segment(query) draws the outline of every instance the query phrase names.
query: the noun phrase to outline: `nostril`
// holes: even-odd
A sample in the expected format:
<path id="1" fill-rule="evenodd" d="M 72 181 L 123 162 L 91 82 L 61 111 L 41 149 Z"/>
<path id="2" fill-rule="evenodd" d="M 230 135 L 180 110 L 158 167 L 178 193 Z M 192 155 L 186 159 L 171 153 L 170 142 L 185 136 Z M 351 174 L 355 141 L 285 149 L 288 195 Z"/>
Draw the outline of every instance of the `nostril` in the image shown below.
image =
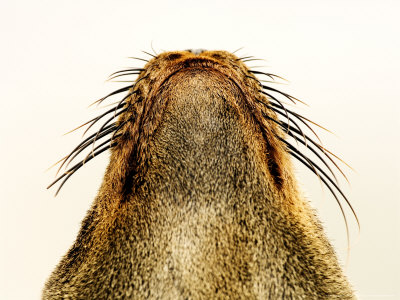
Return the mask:
<path id="1" fill-rule="evenodd" d="M 190 50 L 186 50 L 196 55 L 198 55 L 207 50 L 204 49 L 188 49 Z"/>

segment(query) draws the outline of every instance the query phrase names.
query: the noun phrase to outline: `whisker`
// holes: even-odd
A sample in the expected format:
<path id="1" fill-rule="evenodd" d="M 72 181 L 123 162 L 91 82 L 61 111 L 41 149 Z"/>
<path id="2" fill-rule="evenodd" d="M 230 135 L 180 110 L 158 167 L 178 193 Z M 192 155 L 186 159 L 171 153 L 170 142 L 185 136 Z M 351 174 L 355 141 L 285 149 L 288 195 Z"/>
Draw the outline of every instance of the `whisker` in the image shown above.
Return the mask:
<path id="1" fill-rule="evenodd" d="M 57 172 L 57 174 L 58 174 L 62 167 L 69 158 L 70 157 L 74 154 L 74 152 L 81 148 L 86 143 L 96 135 L 98 133 L 95 133 L 88 137 L 84 140 L 77 146 L 73 149 L 69 155 L 67 155 L 64 161 L 59 168 Z M 114 124 L 110 124 L 104 128 L 105 131 L 109 129 L 111 133 L 115 128 L 117 126 Z M 90 143 L 89 144 L 90 146 Z"/>
<path id="2" fill-rule="evenodd" d="M 241 60 L 241 61 L 246 59 L 253 58 L 255 57 L 253 56 L 246 56 L 244 57 L 238 58 L 237 61 Z"/>
<path id="3" fill-rule="evenodd" d="M 88 141 L 80 147 L 75 151 L 70 153 L 70 155 L 74 154 L 73 156 L 68 159 L 69 160 L 66 165 L 65 168 L 67 168 L 74 158 L 81 152 L 88 147 L 93 144 L 94 140 L 94 138 L 92 138 L 92 139 Z M 110 129 L 103 131 L 98 137 L 98 139 L 100 139 L 106 136 L 111 133 L 113 133 L 114 129 Z M 59 170 L 60 170 L 62 166 L 61 165 Z M 75 153 L 79 152 L 78 153 L 78 154 Z"/>
<path id="4" fill-rule="evenodd" d="M 153 57 L 154 59 L 156 56 L 152 54 L 142 50 L 142 52 Z M 153 49 L 153 51 L 154 51 L 154 50 Z"/>
<path id="5" fill-rule="evenodd" d="M 334 134 L 331 131 L 320 125 L 305 117 L 297 113 L 290 110 L 287 110 L 287 111 L 298 119 L 302 119 L 313 124 L 314 125 L 332 134 Z M 308 124 L 304 122 L 304 123 L 307 127 Z M 312 129 L 310 128 L 309 128 L 310 130 Z M 318 137 L 316 134 L 315 135 Z"/>
<path id="6" fill-rule="evenodd" d="M 338 160 L 343 161 L 331 152 L 322 146 L 306 135 L 305 136 L 308 141 L 309 141 L 321 151 L 334 165 L 342 175 L 345 179 L 348 183 L 349 182 L 347 177 L 341 169 L 336 163 L 329 155 L 331 155 L 338 159 Z M 298 134 L 300 134 L 297 130 L 296 128 L 291 127 L 291 132 L 289 132 L 289 135 L 294 133 L 291 133 L 294 132 Z M 284 126 L 283 124 L 282 126 Z"/>
<path id="7" fill-rule="evenodd" d="M 355 171 L 352 167 L 339 157 L 327 149 L 325 148 L 321 145 L 320 146 L 321 148 L 328 153 L 333 156 L 337 159 L 342 163 L 347 166 L 347 167 L 353 171 Z"/>
<path id="8" fill-rule="evenodd" d="M 243 62 L 258 61 L 266 61 L 264 59 L 252 58 L 248 58 L 250 59 L 245 59 L 241 61 Z"/>
<path id="9" fill-rule="evenodd" d="M 277 99 L 277 98 L 270 94 L 264 91 L 259 91 L 263 94 L 267 96 L 271 99 L 277 102 L 284 110 L 286 114 L 286 116 L 288 120 L 286 132 L 288 133 L 290 130 L 290 121 L 295 124 L 295 125 L 299 130 L 302 133 L 304 140 L 305 138 L 304 134 L 300 128 L 297 124 L 297 123 L 292 120 L 289 116 L 287 112 L 285 107 L 284 106 L 281 102 L 281 101 Z M 278 113 L 279 112 L 273 109 L 272 110 Z M 267 107 L 270 109 L 271 109 L 271 107 Z M 297 142 L 296 138 L 294 138 L 296 141 Z M 264 105 L 268 106 L 267 104 Z M 270 102 L 271 104 L 273 103 L 271 102 Z"/>
<path id="10" fill-rule="evenodd" d="M 84 136 L 90 129 L 95 123 L 108 114 L 114 111 L 114 112 L 118 109 L 120 109 L 124 107 L 126 103 L 121 103 L 124 101 L 120 101 L 117 106 L 110 109 L 92 120 L 89 122 L 92 122 L 84 132 L 82 136 Z M 125 100 L 132 94 L 130 94 L 123 98 L 123 100 Z"/>
<path id="11" fill-rule="evenodd" d="M 85 146 L 82 147 L 77 151 L 75 153 L 72 157 L 70 157 L 69 161 L 66 165 L 65 168 L 67 168 L 72 161 L 84 150 L 89 146 L 92 144 L 90 143 Z M 107 140 L 96 147 L 95 146 L 95 150 L 102 146 L 103 145 L 111 142 L 114 140 L 111 138 L 109 139 L 107 139 Z M 92 154 L 92 151 L 91 150 L 87 156 L 91 156 L 89 155 Z M 85 160 L 86 159 L 82 160 L 85 161 Z"/>
<path id="12" fill-rule="evenodd" d="M 112 109 L 106 112 L 99 116 L 92 119 L 77 127 L 71 130 L 64 134 L 62 135 L 67 135 L 92 122 L 94 123 L 90 125 L 88 129 L 87 128 L 83 134 L 84 135 L 97 121 L 109 113 L 115 108 L 116 109 L 123 108 L 118 106 L 123 102 L 121 101 L 119 101 L 105 106 L 103 107 L 106 107 L 111 106 L 116 104 L 117 102 L 118 104 L 118 105 Z M 124 97 L 123 100 L 124 100 L 129 96 L 133 95 L 133 93 L 131 93 L 126 97 Z"/>
<path id="13" fill-rule="evenodd" d="M 122 105 L 125 100 L 134 95 L 138 93 L 139 91 L 140 90 L 135 90 L 133 91 L 127 95 L 122 99 L 119 101 L 116 107 L 115 113 L 117 109 L 120 105 Z M 130 104 L 129 104 L 128 107 L 132 105 Z"/>
<path id="14" fill-rule="evenodd" d="M 115 139 L 121 136 L 122 136 L 122 134 L 118 134 L 114 136 L 107 140 L 103 142 L 97 146 L 89 153 L 87 155 L 83 160 L 84 164 L 87 160 L 89 158 L 87 157 L 94 156 L 95 151 L 99 148 L 100 148 L 105 145 L 105 144 L 110 143 L 112 144 L 114 140 Z"/>
<path id="15" fill-rule="evenodd" d="M 283 85 L 287 85 L 287 83 L 280 82 L 274 81 L 263 80 L 257 79 L 261 82 L 269 83 Z"/>
<path id="16" fill-rule="evenodd" d="M 91 104 L 90 103 L 89 107 L 97 103 L 98 104 L 99 104 L 109 97 L 117 94 L 120 93 L 127 91 L 131 88 L 132 88 L 132 85 L 127 85 L 129 86 L 126 86 L 115 91 L 97 100 Z"/>
<path id="17" fill-rule="evenodd" d="M 116 106 L 97 117 L 86 123 L 86 124 L 93 121 L 93 123 L 87 128 L 83 134 L 84 136 L 88 130 L 99 120 L 106 115 L 110 113 L 114 110 L 114 115 L 115 115 L 117 110 L 124 107 L 125 105 L 124 101 L 135 94 L 137 94 L 138 90 L 136 90 L 131 92 L 120 100 Z"/>
<path id="18" fill-rule="evenodd" d="M 303 143 L 301 144 L 305 145 L 314 155 L 316 155 L 320 161 L 324 164 L 332 175 L 336 182 L 337 184 L 338 182 L 337 178 L 336 176 L 332 169 L 331 169 L 329 165 L 318 153 L 314 148 L 307 144 Z M 279 137 L 278 137 L 281 141 L 285 143 L 289 148 L 295 151 L 298 151 L 298 149 L 297 149 L 287 141 Z M 301 154 L 305 158 L 306 156 L 299 152 L 299 154 Z"/>
<path id="19" fill-rule="evenodd" d="M 127 58 L 139 60 L 146 62 L 150 62 L 148 60 L 141 58 L 133 57 L 129 57 Z"/>
<path id="20" fill-rule="evenodd" d="M 325 185 L 330 191 L 331 193 L 334 197 L 341 211 L 342 215 L 344 219 L 346 231 L 347 241 L 347 245 L 350 245 L 350 239 L 349 228 L 347 218 L 342 205 L 333 189 L 332 188 L 323 177 L 320 176 L 320 178 Z M 313 172 L 314 172 L 310 165 L 300 157 L 294 152 L 289 150 L 290 154 Z M 357 216 L 353 210 L 353 214 L 355 215 L 357 222 L 359 229 L 360 227 L 359 222 Z M 352 209 L 351 205 L 349 203 L 346 197 L 346 200 L 348 204 L 351 208 Z"/>
<path id="21" fill-rule="evenodd" d="M 75 165 L 65 172 L 54 181 L 46 188 L 48 189 L 52 187 L 52 186 L 63 178 L 66 177 L 62 182 L 57 190 L 55 194 L 56 197 L 67 180 L 79 169 L 86 163 L 92 159 L 96 156 L 109 149 L 114 146 L 116 145 L 114 144 L 112 145 L 108 145 L 101 149 L 95 152 L 94 156 L 89 157 L 85 162 L 82 161 Z"/>
<path id="22" fill-rule="evenodd" d="M 312 127 L 305 122 L 301 116 L 291 111 L 286 109 L 286 108 L 276 104 L 272 102 L 270 104 L 277 109 L 284 109 L 286 114 L 290 113 L 292 115 L 301 122 L 314 134 L 321 144 L 322 144 L 322 142 L 319 137 L 316 133 L 312 128 Z M 278 111 L 276 110 L 274 111 L 278 113 Z M 307 120 L 309 119 L 303 118 Z M 313 123 L 314 125 L 314 122 L 310 122 Z M 299 128 L 298 126 L 295 127 Z"/>
<path id="23" fill-rule="evenodd" d="M 267 108 L 271 110 L 272 110 L 277 113 L 282 113 L 279 111 L 277 111 L 271 107 L 269 105 L 258 99 L 256 99 L 256 101 L 262 104 Z M 287 113 L 286 111 L 286 116 L 288 120 L 288 125 L 290 121 L 291 120 L 288 114 Z M 289 131 L 289 127 L 288 126 L 286 130 L 287 132 Z M 271 101 L 270 103 L 272 104 Z"/>
<path id="24" fill-rule="evenodd" d="M 127 111 L 131 106 L 129 106 L 115 114 L 103 124 L 97 132 L 97 133 L 93 140 L 93 148 L 92 153 L 94 150 L 94 146 L 97 139 L 100 135 L 104 129 L 104 127 L 116 117 Z"/>
<path id="25" fill-rule="evenodd" d="M 58 161 L 52 165 L 48 168 L 45 170 L 48 171 L 54 167 L 58 164 L 62 162 L 67 156 L 66 156 L 62 158 Z"/>
<path id="26" fill-rule="evenodd" d="M 243 49 L 245 47 L 241 47 L 232 52 L 232 54 L 234 54 L 239 51 Z"/>
<path id="27" fill-rule="evenodd" d="M 258 91 L 260 92 L 268 97 L 273 100 L 277 102 L 284 110 L 288 119 L 288 125 L 290 120 L 290 119 L 288 115 L 287 111 L 285 107 L 280 100 L 277 99 L 277 98 L 266 92 L 261 90 L 262 91 Z M 289 130 L 289 129 L 290 128 L 286 129 Z M 272 105 L 272 102 L 271 103 Z"/>
<path id="28" fill-rule="evenodd" d="M 276 89 L 270 87 L 265 85 L 262 85 L 262 88 L 268 90 L 278 93 L 282 95 L 293 102 L 294 103 L 295 103 L 294 99 L 295 100 L 303 104 L 308 106 L 307 104 L 297 98 L 290 95 L 286 93 Z"/>
<path id="29" fill-rule="evenodd" d="M 316 164 L 312 161 L 310 162 L 318 169 L 320 173 L 322 173 L 325 177 L 335 188 L 341 195 L 343 197 L 355 218 L 359 228 L 360 228 L 360 225 L 358 217 L 355 211 L 350 202 L 343 192 L 335 182 Z"/>
<path id="30" fill-rule="evenodd" d="M 100 106 L 98 107 L 100 108 L 104 108 L 113 106 L 115 108 L 117 104 L 121 103 L 121 102 L 119 99 L 118 101 L 108 104 Z"/>
<path id="31" fill-rule="evenodd" d="M 124 73 L 116 75 L 107 79 L 107 81 L 110 81 L 114 79 L 119 77 L 133 75 L 137 75 L 141 73 L 139 72 L 132 72 L 128 73 Z"/>
<path id="32" fill-rule="evenodd" d="M 108 77 L 110 77 L 116 74 L 127 72 L 141 72 L 145 70 L 144 68 L 130 68 L 132 69 L 128 69 L 117 71 L 113 73 Z"/>
<path id="33" fill-rule="evenodd" d="M 133 120 L 134 120 L 134 116 L 133 115 L 127 119 L 117 126 L 112 136 L 111 135 L 111 139 L 114 139 L 116 135 L 123 127 L 124 126 L 129 122 Z"/>
<path id="34" fill-rule="evenodd" d="M 313 165 L 311 160 L 304 154 L 299 151 L 298 149 L 288 142 L 282 138 L 276 135 L 279 140 L 285 144 L 291 150 L 295 152 L 300 156 L 307 161 L 312 168 L 314 173 L 315 173 L 320 181 L 321 183 L 321 178 L 319 173 L 317 171 Z M 336 177 L 332 171 L 332 174 L 336 180 Z M 330 169 L 328 165 L 329 171 Z"/>
<path id="35" fill-rule="evenodd" d="M 117 113 L 118 112 L 113 113 L 115 114 L 105 122 L 103 124 L 97 132 L 98 133 L 102 132 L 103 131 L 105 126 L 114 119 L 118 116 L 127 111 L 130 107 L 131 106 L 129 106 L 125 108 Z"/>
<path id="36" fill-rule="evenodd" d="M 289 117 L 282 112 L 278 110 L 274 109 L 274 108 L 267 105 L 266 106 L 267 108 L 271 110 L 280 115 L 288 118 L 288 122 L 286 123 L 284 123 L 281 119 L 280 122 L 285 125 L 285 128 L 287 128 L 287 134 L 290 130 L 290 126 L 289 122 L 292 122 L 297 128 L 301 133 L 305 142 L 305 145 L 307 145 L 307 141 L 305 137 L 304 133 L 297 123 Z"/>
<path id="37" fill-rule="evenodd" d="M 312 139 L 306 135 L 303 134 L 295 128 L 294 127 L 284 123 L 282 121 L 278 121 L 272 118 L 265 114 L 263 114 L 264 116 L 265 117 L 274 122 L 280 126 L 281 126 L 284 131 L 287 126 L 291 129 L 286 133 L 297 141 L 296 136 L 293 134 L 296 133 L 303 136 L 309 141 L 321 151 L 333 164 L 337 169 L 343 176 L 347 182 L 349 182 L 347 177 L 341 169 L 331 157 L 329 156 L 330 152 L 328 154 L 324 147 L 317 143 Z M 303 141 L 299 139 L 298 141 L 299 141 L 303 144 L 308 147 L 308 145 Z"/>
<path id="38" fill-rule="evenodd" d="M 155 55 L 159 55 L 158 54 L 153 47 L 153 41 L 151 41 L 151 48 Z"/>
<path id="39" fill-rule="evenodd" d="M 264 75 L 272 79 L 273 81 L 275 76 L 277 78 L 278 78 L 287 82 L 289 82 L 289 81 L 282 77 L 272 73 L 268 73 L 260 71 L 253 70 L 249 70 L 249 72 L 255 74 Z"/>
<path id="40" fill-rule="evenodd" d="M 71 133 L 77 130 L 93 121 L 96 120 L 97 116 L 96 118 L 94 118 L 89 121 L 88 121 L 81 125 L 63 134 L 64 135 L 70 134 Z"/>

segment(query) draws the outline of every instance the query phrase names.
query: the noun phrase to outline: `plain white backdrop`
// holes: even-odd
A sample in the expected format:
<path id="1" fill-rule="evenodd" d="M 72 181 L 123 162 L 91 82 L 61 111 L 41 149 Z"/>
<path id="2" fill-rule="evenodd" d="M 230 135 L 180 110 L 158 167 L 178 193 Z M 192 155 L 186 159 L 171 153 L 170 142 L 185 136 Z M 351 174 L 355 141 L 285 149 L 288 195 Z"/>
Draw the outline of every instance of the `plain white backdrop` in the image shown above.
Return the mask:
<path id="1" fill-rule="evenodd" d="M 140 50 L 152 52 L 151 44 L 156 51 L 201 48 L 233 51 L 241 47 L 238 56 L 254 55 L 267 61 L 248 63 L 252 66 L 265 65 L 262 69 L 285 77 L 291 83 L 277 87 L 309 103 L 309 107 L 299 106 L 298 110 L 335 133 L 331 135 L 319 131 L 326 146 L 346 160 L 356 171 L 344 168 L 352 185 L 341 182 L 362 223 L 359 236 L 353 219 L 349 216 L 351 227 L 351 250 L 346 272 L 360 299 L 400 299 L 400 269 L 399 142 L 399 114 L 400 42 L 399 1 L 147 1 L 26 1 L 2 1 L 0 5 L 0 27 L 2 44 L 0 48 L 1 119 L 0 192 L 0 299 L 38 299 L 44 282 L 60 259 L 72 244 L 85 214 L 97 192 L 108 160 L 108 153 L 91 162 L 70 179 L 57 198 L 53 197 L 55 190 L 45 190 L 55 176 L 55 170 L 44 171 L 51 165 L 72 149 L 81 139 L 81 132 L 64 136 L 62 134 L 98 114 L 102 110 L 86 107 L 93 101 L 122 85 L 104 81 L 109 74 L 125 67 L 140 66 L 140 62 L 126 58 L 130 56 L 148 57 Z M 298 177 L 304 192 L 316 207 L 343 264 L 346 260 L 346 239 L 343 220 L 335 201 L 310 173 L 298 166 Z"/>

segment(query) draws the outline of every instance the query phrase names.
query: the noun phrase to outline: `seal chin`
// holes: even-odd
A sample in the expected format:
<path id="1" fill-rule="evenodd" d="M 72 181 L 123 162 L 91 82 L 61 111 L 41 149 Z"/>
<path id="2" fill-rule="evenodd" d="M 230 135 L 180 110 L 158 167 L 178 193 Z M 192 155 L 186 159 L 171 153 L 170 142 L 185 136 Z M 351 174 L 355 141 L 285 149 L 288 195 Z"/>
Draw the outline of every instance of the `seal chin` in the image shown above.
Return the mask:
<path id="1" fill-rule="evenodd" d="M 192 53 L 196 55 L 198 55 L 205 51 L 208 51 L 205 49 L 187 49 L 189 50 L 185 50 Z"/>

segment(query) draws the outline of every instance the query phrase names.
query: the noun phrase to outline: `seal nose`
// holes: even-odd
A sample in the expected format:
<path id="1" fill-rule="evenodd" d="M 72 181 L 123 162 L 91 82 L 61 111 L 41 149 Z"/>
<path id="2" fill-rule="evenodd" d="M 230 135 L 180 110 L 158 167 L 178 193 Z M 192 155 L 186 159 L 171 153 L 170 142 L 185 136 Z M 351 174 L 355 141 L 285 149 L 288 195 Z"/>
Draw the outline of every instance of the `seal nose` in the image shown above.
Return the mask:
<path id="1" fill-rule="evenodd" d="M 186 50 L 196 55 L 198 55 L 207 50 L 204 49 L 188 49 L 190 50 Z"/>

